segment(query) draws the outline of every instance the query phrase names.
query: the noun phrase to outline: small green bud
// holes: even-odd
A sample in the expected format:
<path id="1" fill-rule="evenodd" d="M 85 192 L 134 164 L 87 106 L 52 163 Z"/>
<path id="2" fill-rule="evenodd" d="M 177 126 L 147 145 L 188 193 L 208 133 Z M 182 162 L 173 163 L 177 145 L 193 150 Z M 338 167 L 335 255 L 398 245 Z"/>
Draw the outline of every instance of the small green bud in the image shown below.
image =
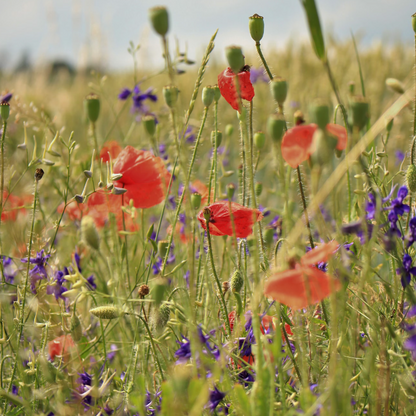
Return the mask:
<path id="1" fill-rule="evenodd" d="M 329 106 L 328 106 L 324 104 L 319 101 L 316 102 L 316 103 L 310 106 L 310 110 L 311 116 L 312 121 L 317 124 L 320 129 L 324 130 L 329 122 L 330 120 L 330 115 Z"/>
<path id="2" fill-rule="evenodd" d="M 230 200 L 232 200 L 233 197 L 235 192 L 235 186 L 231 183 L 227 185 L 227 198 Z"/>
<path id="3" fill-rule="evenodd" d="M 213 86 L 214 92 L 214 99 L 217 104 L 218 102 L 219 101 L 221 97 L 221 93 L 219 88 L 217 84 Z"/>
<path id="4" fill-rule="evenodd" d="M 7 121 L 9 117 L 10 111 L 10 104 L 7 102 L 4 101 L 0 103 L 0 114 L 3 121 Z"/>
<path id="5" fill-rule="evenodd" d="M 264 237 L 265 242 L 267 245 L 271 245 L 272 244 L 274 240 L 274 236 L 275 230 L 272 228 L 268 228 L 265 230 Z"/>
<path id="6" fill-rule="evenodd" d="M 166 325 L 169 320 L 170 314 L 170 309 L 167 303 L 163 302 L 160 307 L 159 310 L 155 311 L 152 321 L 152 327 L 157 331 L 159 331 L 163 329 Z"/>
<path id="7" fill-rule="evenodd" d="M 154 224 L 152 223 L 147 232 L 146 237 L 147 240 L 150 240 L 154 230 Z"/>
<path id="8" fill-rule="evenodd" d="M 168 107 L 172 108 L 176 105 L 178 98 L 179 91 L 178 87 L 172 85 L 168 85 L 163 88 L 163 94 L 165 101 L 168 106 Z"/>
<path id="9" fill-rule="evenodd" d="M 394 78 L 387 78 L 385 82 L 387 87 L 388 87 L 393 91 L 399 94 L 403 94 L 405 91 L 404 85 L 398 80 Z"/>
<path id="10" fill-rule="evenodd" d="M 394 118 L 393 118 L 389 120 L 386 120 L 386 129 L 387 133 L 390 133 L 392 129 L 394 122 Z"/>
<path id="11" fill-rule="evenodd" d="M 234 131 L 234 129 L 233 125 L 229 124 L 227 124 L 225 128 L 225 133 L 227 137 L 231 137 Z"/>
<path id="12" fill-rule="evenodd" d="M 230 285 L 232 292 L 237 292 L 238 294 L 241 290 L 244 284 L 244 279 L 241 272 L 239 270 L 235 270 L 235 271 L 232 276 L 230 281 Z"/>
<path id="13" fill-rule="evenodd" d="M 158 243 L 158 255 L 163 259 L 166 255 L 167 249 L 168 251 L 169 242 L 166 240 L 160 240 Z"/>
<path id="14" fill-rule="evenodd" d="M 262 149 L 263 148 L 265 144 L 266 138 L 265 134 L 261 131 L 259 131 L 254 134 L 254 144 L 258 150 Z"/>
<path id="15" fill-rule="evenodd" d="M 409 190 L 412 192 L 416 192 L 416 166 L 412 164 L 413 165 L 409 165 L 406 174 L 406 178 Z"/>
<path id="16" fill-rule="evenodd" d="M 78 317 L 74 311 L 71 317 L 70 329 L 71 335 L 74 340 L 76 342 L 80 340 L 82 336 L 82 326 L 80 321 Z"/>
<path id="17" fill-rule="evenodd" d="M 282 78 L 277 78 L 270 82 L 270 88 L 272 95 L 274 99 L 278 104 L 282 106 L 284 103 L 287 97 L 288 90 L 288 86 L 287 81 Z"/>
<path id="18" fill-rule="evenodd" d="M 100 319 L 109 319 L 107 320 L 115 319 L 121 316 L 122 312 L 119 308 L 113 305 L 104 305 L 106 306 L 101 306 L 94 308 L 90 310 L 90 313 Z"/>
<path id="19" fill-rule="evenodd" d="M 353 96 L 355 92 L 355 82 L 351 81 L 348 83 L 348 87 L 349 93 L 352 97 Z"/>
<path id="20" fill-rule="evenodd" d="M 147 115 L 142 118 L 143 125 L 145 130 L 150 137 L 153 137 L 155 133 L 156 129 L 156 121 L 154 116 L 150 115 Z"/>
<path id="21" fill-rule="evenodd" d="M 369 103 L 364 97 L 358 96 L 354 96 L 350 102 L 349 115 L 349 121 L 351 125 L 359 131 L 361 131 L 367 124 L 370 116 L 369 112 L 370 108 Z"/>
<path id="22" fill-rule="evenodd" d="M 233 46 L 231 46 L 226 48 L 226 56 L 228 63 L 229 66 L 234 73 L 234 74 L 238 74 L 243 68 L 245 64 L 244 55 L 243 55 L 241 47 Z"/>
<path id="23" fill-rule="evenodd" d="M 222 132 L 220 131 L 214 132 L 216 131 L 212 131 L 211 134 L 211 142 L 213 147 L 219 147 L 222 141 Z"/>
<path id="24" fill-rule="evenodd" d="M 191 195 L 191 204 L 194 209 L 197 210 L 200 208 L 202 196 L 198 193 L 196 192 Z"/>
<path id="25" fill-rule="evenodd" d="M 264 18 L 257 14 L 252 15 L 254 16 L 249 17 L 249 28 L 250 34 L 252 38 L 255 42 L 261 42 L 259 41 L 263 38 L 264 32 Z"/>
<path id="26" fill-rule="evenodd" d="M 334 155 L 334 151 L 337 144 L 337 139 L 333 137 L 328 134 L 323 130 L 318 128 L 315 132 L 313 136 L 313 147 L 314 151 L 312 155 L 313 161 L 320 165 L 324 165 L 328 163 Z"/>
<path id="27" fill-rule="evenodd" d="M 87 245 L 96 250 L 99 250 L 100 244 L 100 237 L 97 228 L 93 219 L 89 216 L 83 216 L 81 223 L 81 238 Z"/>
<path id="28" fill-rule="evenodd" d="M 161 36 L 165 36 L 169 29 L 169 19 L 168 12 L 166 8 L 162 6 L 157 6 L 149 9 L 149 14 L 150 20 L 154 30 Z"/>
<path id="29" fill-rule="evenodd" d="M 416 36 L 416 13 L 412 15 L 412 27 L 415 33 Z"/>
<path id="30" fill-rule="evenodd" d="M 267 125 L 267 130 L 269 134 L 272 138 L 274 142 L 279 143 L 281 140 L 283 136 L 286 123 L 284 117 L 280 115 L 273 115 L 268 118 Z"/>
<path id="31" fill-rule="evenodd" d="M 257 197 L 259 197 L 262 193 L 263 188 L 263 184 L 259 182 L 255 184 L 255 192 Z"/>
<path id="32" fill-rule="evenodd" d="M 206 86 L 208 87 L 204 87 L 202 91 L 202 100 L 204 107 L 209 107 L 212 103 L 214 99 L 215 95 L 215 88 L 211 86 Z"/>
<path id="33" fill-rule="evenodd" d="M 86 110 L 87 115 L 89 120 L 94 123 L 95 122 L 96 122 L 99 116 L 100 110 L 100 101 L 98 95 L 91 93 L 85 98 L 84 103 Z"/>

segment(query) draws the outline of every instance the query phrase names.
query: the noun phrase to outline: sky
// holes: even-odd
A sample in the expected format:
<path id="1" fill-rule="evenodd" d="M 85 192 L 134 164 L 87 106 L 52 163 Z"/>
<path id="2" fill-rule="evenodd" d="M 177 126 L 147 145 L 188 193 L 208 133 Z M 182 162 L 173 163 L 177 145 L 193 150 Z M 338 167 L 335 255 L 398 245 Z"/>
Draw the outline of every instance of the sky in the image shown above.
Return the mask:
<path id="1" fill-rule="evenodd" d="M 265 34 L 262 44 L 265 49 L 284 46 L 289 38 L 301 42 L 308 40 L 306 20 L 300 0 L 166 0 L 162 1 L 146 0 L 20 0 L 12 1 L 0 0 L 2 20 L 2 35 L 0 39 L 0 68 L 12 69 L 26 51 L 31 62 L 38 65 L 56 59 L 64 59 L 78 66 L 100 63 L 106 68 L 114 70 L 125 70 L 132 67 L 132 59 L 127 50 L 130 41 L 141 45 L 138 55 L 138 67 L 153 66 L 162 61 L 160 40 L 150 27 L 148 19 L 148 8 L 158 5 L 168 6 L 170 18 L 169 38 L 172 46 L 178 38 L 181 51 L 187 47 L 190 60 L 200 58 L 212 34 L 218 29 L 214 59 L 224 60 L 224 48 L 229 45 L 238 45 L 244 48 L 254 47 L 248 29 L 248 17 L 256 13 L 265 17 Z M 410 16 L 416 12 L 416 0 L 316 0 L 324 29 L 342 40 L 351 36 L 351 31 L 361 35 L 361 47 L 369 46 L 375 42 L 392 43 L 399 40 L 412 44 L 414 37 Z"/>

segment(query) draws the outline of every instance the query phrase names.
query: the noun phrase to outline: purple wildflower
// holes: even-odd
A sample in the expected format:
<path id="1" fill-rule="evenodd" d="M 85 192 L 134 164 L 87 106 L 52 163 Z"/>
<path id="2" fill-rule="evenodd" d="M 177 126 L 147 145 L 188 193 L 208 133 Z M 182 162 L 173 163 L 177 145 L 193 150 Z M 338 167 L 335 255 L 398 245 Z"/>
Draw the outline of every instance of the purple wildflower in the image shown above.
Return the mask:
<path id="1" fill-rule="evenodd" d="M 45 265 L 48 265 L 47 261 L 50 257 L 50 254 L 44 255 L 44 248 L 39 252 L 38 252 L 35 258 L 30 258 L 29 262 L 36 265 L 32 270 L 30 270 L 29 274 L 31 278 L 31 289 L 32 293 L 36 294 L 36 282 L 42 279 L 47 279 L 47 273 Z M 21 262 L 27 263 L 27 259 L 21 259 Z"/>
<path id="2" fill-rule="evenodd" d="M 405 153 L 399 150 L 396 150 L 395 154 L 396 160 L 395 165 L 396 163 L 396 166 L 400 165 L 403 161 L 405 159 L 406 155 Z"/>
<path id="3" fill-rule="evenodd" d="M 131 90 L 127 88 L 123 88 L 118 96 L 119 99 L 121 100 L 125 100 L 132 94 L 132 90 Z"/>
<path id="4" fill-rule="evenodd" d="M 403 264 L 401 268 L 396 269 L 396 273 L 401 276 L 401 283 L 403 287 L 404 288 L 410 284 L 411 279 L 411 275 L 416 276 L 416 267 L 412 267 L 412 258 L 406 252 L 403 257 Z"/>
<path id="5" fill-rule="evenodd" d="M 251 67 L 250 70 L 250 80 L 252 84 L 254 84 L 258 82 L 267 83 L 269 82 L 269 79 L 263 68 L 257 68 Z"/>
<path id="6" fill-rule="evenodd" d="M 410 208 L 409 205 L 403 203 L 404 199 L 406 198 L 408 194 L 408 190 L 406 186 L 401 186 L 403 187 L 400 187 L 397 193 L 397 197 L 393 200 L 390 207 L 387 208 L 391 211 L 394 211 L 397 216 L 401 216 L 402 215 L 406 212 L 410 212 Z"/>
<path id="7" fill-rule="evenodd" d="M 211 411 L 214 411 L 220 403 L 225 397 L 227 393 L 223 392 L 222 392 L 215 386 L 214 385 L 214 390 L 210 390 L 209 402 L 207 406 Z"/>
<path id="8" fill-rule="evenodd" d="M 13 263 L 11 258 L 9 257 L 4 256 L 2 257 L 3 267 L 3 272 L 5 281 L 10 284 L 13 284 L 15 276 L 16 276 L 17 272 L 17 270 L 13 270 L 13 266 L 12 265 Z"/>
<path id="9" fill-rule="evenodd" d="M 64 277 L 65 273 L 62 271 L 57 270 L 59 271 L 56 271 L 53 279 L 51 283 L 47 287 L 47 294 L 54 295 L 57 302 L 60 297 L 63 301 L 64 300 L 66 299 L 61 295 L 68 290 L 62 284 L 66 281 Z"/>
<path id="10" fill-rule="evenodd" d="M 6 103 L 10 102 L 11 99 L 13 95 L 11 94 L 13 93 L 8 93 L 6 94 L 1 97 L 0 98 L 0 102 L 8 102 Z"/>
<path id="11" fill-rule="evenodd" d="M 187 362 L 191 357 L 192 356 L 191 351 L 191 346 L 190 341 L 188 338 L 184 337 L 183 338 L 182 342 L 178 341 L 176 341 L 180 346 L 180 348 L 174 354 L 177 359 L 176 364 L 182 364 Z"/>

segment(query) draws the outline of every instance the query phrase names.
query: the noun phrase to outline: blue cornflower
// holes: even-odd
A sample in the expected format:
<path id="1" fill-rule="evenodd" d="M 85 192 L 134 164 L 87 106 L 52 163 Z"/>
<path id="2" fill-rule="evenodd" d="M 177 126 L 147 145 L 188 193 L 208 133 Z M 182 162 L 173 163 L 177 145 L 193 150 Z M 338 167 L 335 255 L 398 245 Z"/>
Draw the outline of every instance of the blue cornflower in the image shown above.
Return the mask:
<path id="1" fill-rule="evenodd" d="M 2 257 L 4 278 L 7 283 L 13 284 L 14 280 L 15 277 L 18 271 L 17 269 L 13 271 L 13 263 L 11 258 L 9 257 L 4 256 Z"/>
<path id="2" fill-rule="evenodd" d="M 36 294 L 36 281 L 47 278 L 47 273 L 45 265 L 48 265 L 47 261 L 50 257 L 50 254 L 44 255 L 44 248 L 39 252 L 38 252 L 35 258 L 30 258 L 29 262 L 32 264 L 35 264 L 35 266 L 29 273 L 31 280 L 31 289 L 32 293 Z M 27 259 L 21 259 L 21 262 L 27 263 Z"/>
<path id="3" fill-rule="evenodd" d="M 400 187 L 397 193 L 397 197 L 393 200 L 390 207 L 387 208 L 391 211 L 394 211 L 397 216 L 401 216 L 402 215 L 406 212 L 410 212 L 410 208 L 408 204 L 403 204 L 404 199 L 406 198 L 408 194 L 408 190 L 406 186 L 401 186 L 403 187 Z"/>
<path id="4" fill-rule="evenodd" d="M 149 114 L 149 108 L 143 103 L 147 100 L 151 101 L 156 102 L 158 98 L 153 92 L 153 88 L 149 88 L 143 92 L 140 89 L 138 84 L 131 90 L 127 88 L 122 89 L 118 97 L 119 99 L 124 101 L 131 96 L 133 101 L 132 112 L 138 112 L 142 114 Z"/>
<path id="5" fill-rule="evenodd" d="M 269 79 L 263 68 L 257 68 L 251 67 L 250 70 L 250 80 L 252 84 L 254 84 L 258 82 L 268 83 L 269 81 Z"/>
<path id="6" fill-rule="evenodd" d="M 401 268 L 396 269 L 396 273 L 401 276 L 401 283 L 404 289 L 408 284 L 409 286 L 411 279 L 411 275 L 416 276 L 416 267 L 412 267 L 412 258 L 406 252 L 403 257 L 403 264 Z"/>
<path id="7" fill-rule="evenodd" d="M 11 94 L 13 93 L 8 93 L 0 97 L 0 102 L 8 102 L 6 103 L 10 102 L 11 99 L 13 95 Z"/>
<path id="8" fill-rule="evenodd" d="M 192 355 L 191 350 L 191 346 L 190 341 L 188 338 L 184 337 L 183 338 L 182 342 L 178 341 L 176 341 L 180 346 L 180 348 L 174 354 L 177 359 L 176 364 L 181 364 L 185 363 L 190 359 Z"/>
<path id="9" fill-rule="evenodd" d="M 210 390 L 209 401 L 207 405 L 207 406 L 211 411 L 215 410 L 220 403 L 225 397 L 228 393 L 222 392 L 215 386 L 214 385 L 214 390 Z"/>

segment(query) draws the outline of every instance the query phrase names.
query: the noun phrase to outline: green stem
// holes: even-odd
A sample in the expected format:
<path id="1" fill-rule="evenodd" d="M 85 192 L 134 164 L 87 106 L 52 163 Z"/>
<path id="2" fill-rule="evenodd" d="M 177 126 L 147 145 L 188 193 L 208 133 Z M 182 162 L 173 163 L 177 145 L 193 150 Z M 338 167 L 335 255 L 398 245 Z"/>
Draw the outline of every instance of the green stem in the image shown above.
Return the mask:
<path id="1" fill-rule="evenodd" d="M 272 79 L 273 81 L 273 75 L 272 75 L 270 70 L 265 59 L 261 50 L 260 44 L 259 40 L 257 43 L 256 41 L 256 48 L 260 58 L 267 73 L 271 81 Z"/>
<path id="2" fill-rule="evenodd" d="M 168 67 L 170 81 L 172 85 L 174 82 L 174 73 L 170 58 L 169 50 L 166 36 L 163 36 L 162 39 L 164 52 L 166 63 L 167 69 Z"/>
<path id="3" fill-rule="evenodd" d="M 414 68 L 414 90 L 415 88 L 414 95 L 414 111 L 413 130 L 413 136 L 416 136 L 416 33 L 415 36 L 415 46 L 414 61 L 415 59 Z M 413 164 L 413 161 L 412 162 Z"/>
<path id="4" fill-rule="evenodd" d="M 126 270 L 127 274 L 126 278 L 129 290 L 130 293 L 131 291 L 130 274 L 129 269 L 128 250 L 128 242 L 127 233 L 126 233 L 125 234 L 125 254 Z M 125 213 L 122 209 L 122 214 L 123 230 L 126 232 Z M 122 207 L 124 207 L 124 194 L 122 194 Z M 143 228 L 143 223 L 142 225 L 142 230 Z"/>
<path id="5" fill-rule="evenodd" d="M 98 143 L 96 131 L 96 124 L 95 122 L 91 122 L 91 130 L 92 136 L 94 140 L 94 144 L 97 154 L 99 154 L 100 150 Z"/>
<path id="6" fill-rule="evenodd" d="M 218 124 L 218 103 L 216 100 L 214 103 L 214 121 L 215 133 L 214 154 L 214 195 L 213 202 L 215 202 L 217 198 L 217 172 L 218 170 L 217 165 L 218 149 L 217 144 Z"/>
<path id="7" fill-rule="evenodd" d="M 3 201 L 4 183 L 4 146 L 5 138 L 7 127 L 7 122 L 5 119 L 3 122 L 3 126 L 1 140 L 1 176 L 0 203 L 0 251 L 2 255 L 3 253 L 2 246 L 1 219 L 3 211 L 4 205 L 3 206 L 4 200 Z M 2 264 L 2 274 L 4 280 L 3 266 Z"/>
<path id="8" fill-rule="evenodd" d="M 297 173 L 299 189 L 301 197 L 303 207 L 303 211 L 305 219 L 306 224 L 308 229 L 311 248 L 312 250 L 315 247 L 312 235 L 309 219 L 307 208 L 307 204 L 305 196 L 300 168 L 298 165 L 297 169 Z"/>

